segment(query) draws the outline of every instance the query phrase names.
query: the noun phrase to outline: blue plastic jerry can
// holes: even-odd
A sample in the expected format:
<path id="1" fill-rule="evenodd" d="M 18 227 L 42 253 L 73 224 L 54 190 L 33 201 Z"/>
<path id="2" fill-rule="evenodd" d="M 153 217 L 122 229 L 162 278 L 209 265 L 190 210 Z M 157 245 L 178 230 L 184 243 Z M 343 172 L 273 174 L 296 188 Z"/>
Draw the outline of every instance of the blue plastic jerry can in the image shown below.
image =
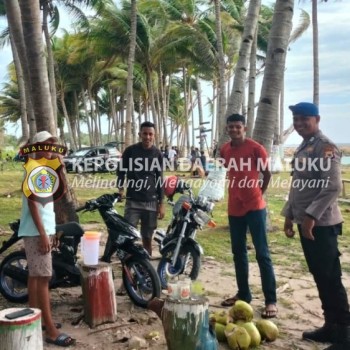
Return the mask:
<path id="1" fill-rule="evenodd" d="M 204 322 L 203 322 L 201 327 L 200 336 L 196 345 L 196 349 L 194 350 L 217 350 L 218 348 L 218 342 L 213 328 L 211 324 L 209 324 L 209 313 L 206 309 Z"/>

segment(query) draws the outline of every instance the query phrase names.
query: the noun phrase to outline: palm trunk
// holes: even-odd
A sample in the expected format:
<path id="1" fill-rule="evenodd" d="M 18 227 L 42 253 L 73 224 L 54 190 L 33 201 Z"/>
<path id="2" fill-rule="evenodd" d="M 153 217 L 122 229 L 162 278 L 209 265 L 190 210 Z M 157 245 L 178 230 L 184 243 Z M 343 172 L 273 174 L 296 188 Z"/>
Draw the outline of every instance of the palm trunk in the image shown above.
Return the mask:
<path id="1" fill-rule="evenodd" d="M 16 72 L 18 88 L 19 92 L 20 104 L 21 116 L 20 114 L 21 122 L 21 128 L 22 134 L 21 141 L 28 141 L 30 137 L 29 132 L 29 128 L 27 108 L 27 100 L 30 101 L 30 100 L 27 96 L 25 87 L 25 83 L 22 69 L 18 55 L 17 50 L 13 42 L 12 36 L 10 36 L 10 40 L 12 51 L 15 68 Z"/>
<path id="2" fill-rule="evenodd" d="M 317 0 L 312 0 L 312 17 L 313 39 L 313 100 L 314 104 L 319 105 L 319 59 L 318 36 L 318 28 L 317 5 Z"/>
<path id="3" fill-rule="evenodd" d="M 219 69 L 218 86 L 217 107 L 218 111 L 217 118 L 219 129 L 218 129 L 220 134 L 224 130 L 225 124 L 226 95 L 225 69 L 225 63 L 223 46 L 222 39 L 221 13 L 220 6 L 220 0 L 214 0 L 215 14 L 215 29 L 217 41 L 217 53 Z"/>
<path id="4" fill-rule="evenodd" d="M 155 138 L 155 142 L 158 146 L 159 141 L 158 134 L 159 126 L 158 121 L 158 117 L 155 104 L 154 88 L 153 87 L 152 76 L 149 66 L 147 69 L 147 70 L 148 90 L 149 88 L 150 104 L 153 118 L 153 122 L 155 126 L 155 132 L 156 130 Z"/>
<path id="5" fill-rule="evenodd" d="M 24 36 L 25 50 L 28 62 L 30 83 L 31 83 L 32 97 L 32 103 L 34 111 L 37 128 L 38 131 L 47 130 L 56 136 L 56 130 L 54 120 L 48 77 L 44 46 L 42 40 L 41 20 L 40 13 L 39 1 L 35 0 L 20 0 L 19 2 L 21 11 L 23 34 Z"/>
<path id="6" fill-rule="evenodd" d="M 68 133 L 70 142 L 70 148 L 74 149 L 74 150 L 76 149 L 76 145 L 73 136 L 73 132 L 71 127 L 71 123 L 67 110 L 64 98 L 64 94 L 65 93 L 61 92 L 61 104 L 63 111 L 64 117 L 65 117 L 68 129 Z"/>
<path id="7" fill-rule="evenodd" d="M 57 127 L 57 95 L 55 81 L 55 71 L 53 54 L 51 44 L 51 40 L 49 32 L 47 23 L 48 11 L 48 5 L 46 1 L 43 1 L 43 30 L 45 38 L 47 54 L 48 74 L 49 81 L 50 87 L 51 98 L 53 113 L 54 117 L 55 127 Z"/>
<path id="8" fill-rule="evenodd" d="M 241 46 L 239 52 L 239 58 L 236 66 L 233 86 L 231 92 L 230 98 L 228 104 L 226 116 L 235 113 L 240 113 L 241 109 L 248 67 L 251 54 L 251 50 L 253 43 L 257 26 L 259 13 L 260 11 L 261 0 L 250 0 L 249 6 L 242 37 Z"/>
<path id="9" fill-rule="evenodd" d="M 23 96 L 21 96 L 21 104 L 26 105 L 26 109 L 28 114 L 27 118 L 29 126 L 29 135 L 31 139 L 36 132 L 36 122 L 32 103 L 31 82 L 29 75 L 29 67 L 26 53 L 23 31 L 21 20 L 21 14 L 19 5 L 18 0 L 4 0 L 9 28 L 10 36 L 12 45 L 15 47 L 14 54 L 18 54 L 20 65 L 21 72 L 17 71 L 17 75 L 21 77 L 23 73 L 25 91 Z"/>
<path id="10" fill-rule="evenodd" d="M 197 89 L 198 106 L 199 120 L 200 127 L 200 131 L 202 131 L 201 126 L 202 126 L 204 121 L 203 116 L 202 96 L 202 94 L 201 83 L 198 75 L 196 75 Z M 200 150 L 204 150 L 204 139 L 202 138 L 207 136 L 206 135 L 200 132 L 200 134 L 202 137 L 200 137 Z"/>
<path id="11" fill-rule="evenodd" d="M 288 50 L 289 39 L 292 27 L 293 10 L 294 6 L 294 0 L 277 0 L 276 2 L 272 25 L 269 36 L 267 53 L 266 58 L 266 66 L 262 86 L 257 116 L 253 136 L 253 138 L 262 144 L 270 154 L 275 127 L 276 115 L 278 114 L 280 93 L 282 88 L 286 57 Z"/>
<path id="12" fill-rule="evenodd" d="M 255 100 L 256 78 L 256 66 L 257 58 L 256 60 L 257 48 L 257 30 L 256 30 L 252 46 L 250 58 L 250 68 L 248 94 L 248 99 L 247 122 L 247 129 L 246 133 L 247 137 L 252 137 L 254 124 L 255 114 Z"/>
<path id="13" fill-rule="evenodd" d="M 127 88 L 127 96 L 126 117 L 125 140 L 125 147 L 131 145 L 131 141 L 132 129 L 131 129 L 133 106 L 133 73 L 135 56 L 136 38 L 137 11 L 136 6 L 136 0 L 131 0 L 131 20 L 130 37 L 130 41 L 128 61 L 128 65 Z"/>

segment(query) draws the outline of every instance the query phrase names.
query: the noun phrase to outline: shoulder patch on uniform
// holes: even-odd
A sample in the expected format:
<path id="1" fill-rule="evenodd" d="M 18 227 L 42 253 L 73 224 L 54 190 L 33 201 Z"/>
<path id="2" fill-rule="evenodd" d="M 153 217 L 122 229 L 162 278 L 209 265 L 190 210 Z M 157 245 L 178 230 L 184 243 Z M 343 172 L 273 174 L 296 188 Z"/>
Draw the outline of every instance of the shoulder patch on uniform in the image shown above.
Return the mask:
<path id="1" fill-rule="evenodd" d="M 335 154 L 336 148 L 334 145 L 330 144 L 325 144 L 323 148 L 323 152 L 324 158 L 334 158 Z"/>

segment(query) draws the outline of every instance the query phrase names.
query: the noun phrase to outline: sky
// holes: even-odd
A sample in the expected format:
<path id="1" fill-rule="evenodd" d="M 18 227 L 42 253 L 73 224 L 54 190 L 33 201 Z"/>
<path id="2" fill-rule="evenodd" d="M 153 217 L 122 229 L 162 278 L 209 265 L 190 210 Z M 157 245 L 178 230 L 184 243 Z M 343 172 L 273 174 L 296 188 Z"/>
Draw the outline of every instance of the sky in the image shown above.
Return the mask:
<path id="1" fill-rule="evenodd" d="M 329 0 L 318 5 L 319 39 L 320 83 L 320 108 L 321 122 L 320 127 L 325 134 L 337 143 L 350 143 L 349 131 L 350 127 L 350 37 L 350 0 Z M 292 116 L 288 106 L 303 101 L 312 102 L 313 88 L 312 28 L 310 27 L 303 36 L 290 46 L 286 61 L 285 82 L 285 99 L 284 112 L 286 129 L 292 122 Z M 6 80 L 6 67 L 12 59 L 10 48 L 6 47 L 0 51 L 0 87 Z M 300 1 L 295 0 L 293 23 L 298 24 L 301 8 L 311 14 L 311 0 Z M 302 140 L 294 131 L 285 143 L 290 144 L 299 144 Z M 7 125 L 7 132 L 20 136 L 20 127 L 13 125 Z M 274 1 L 263 0 L 263 4 L 272 4 Z M 4 21 L 0 21 L 0 32 L 4 26 Z"/>

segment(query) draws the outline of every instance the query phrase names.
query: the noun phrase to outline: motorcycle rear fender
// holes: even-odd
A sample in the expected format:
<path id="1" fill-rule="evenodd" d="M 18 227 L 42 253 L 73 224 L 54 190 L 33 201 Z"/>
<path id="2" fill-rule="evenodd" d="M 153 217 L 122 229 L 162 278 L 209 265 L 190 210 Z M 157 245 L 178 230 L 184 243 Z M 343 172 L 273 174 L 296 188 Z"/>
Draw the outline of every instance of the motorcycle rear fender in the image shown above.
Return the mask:
<path id="1" fill-rule="evenodd" d="M 80 242 L 80 240 L 84 233 L 84 230 L 80 224 L 76 222 L 68 222 L 68 223 L 56 225 L 56 234 L 60 241 L 72 246 L 74 250 L 74 254 L 78 253 L 77 252 L 77 249 Z"/>
<path id="2" fill-rule="evenodd" d="M 183 239 L 182 245 L 187 245 L 185 244 L 192 245 L 194 249 L 197 253 L 201 255 L 204 253 L 203 249 L 199 243 L 197 242 L 192 238 L 188 237 Z M 164 245 L 160 251 L 161 254 L 163 254 L 164 250 L 168 247 L 172 245 L 176 246 L 178 239 L 179 238 L 174 238 L 165 245 Z"/>
<path id="3" fill-rule="evenodd" d="M 126 245 L 122 248 L 129 256 L 129 257 L 133 256 L 137 256 L 150 260 L 151 257 L 147 251 L 142 245 L 138 244 L 128 244 L 130 245 Z M 126 259 L 127 261 L 127 258 Z"/>
<path id="4" fill-rule="evenodd" d="M 23 237 L 18 237 L 18 233 L 19 232 L 15 231 L 8 240 L 2 242 L 2 245 L 0 249 L 0 254 L 1 254 L 7 250 L 10 247 L 22 238 Z"/>

